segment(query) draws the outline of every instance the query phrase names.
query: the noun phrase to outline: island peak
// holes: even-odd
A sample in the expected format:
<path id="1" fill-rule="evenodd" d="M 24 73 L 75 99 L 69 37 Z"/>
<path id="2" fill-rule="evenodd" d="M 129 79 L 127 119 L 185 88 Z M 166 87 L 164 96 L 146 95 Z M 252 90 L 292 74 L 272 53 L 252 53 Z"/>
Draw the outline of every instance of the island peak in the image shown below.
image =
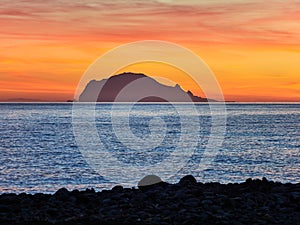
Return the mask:
<path id="1" fill-rule="evenodd" d="M 107 79 L 103 79 L 99 81 L 91 80 L 86 86 L 79 98 L 79 102 L 137 102 L 135 101 L 144 102 L 207 102 L 207 99 L 193 95 L 190 91 L 186 92 L 181 88 L 179 84 L 172 86 L 165 85 L 160 83 L 154 79 L 142 73 L 125 72 L 120 74 L 114 75 Z"/>

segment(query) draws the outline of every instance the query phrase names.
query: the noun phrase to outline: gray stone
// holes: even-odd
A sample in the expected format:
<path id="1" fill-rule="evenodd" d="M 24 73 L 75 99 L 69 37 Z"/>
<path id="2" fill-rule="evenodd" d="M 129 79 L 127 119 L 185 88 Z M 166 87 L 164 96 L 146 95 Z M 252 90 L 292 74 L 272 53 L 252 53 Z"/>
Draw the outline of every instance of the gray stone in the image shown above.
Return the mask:
<path id="1" fill-rule="evenodd" d="M 142 179 L 139 181 L 138 186 L 139 187 L 151 186 L 152 185 L 157 184 L 162 182 L 161 178 L 155 175 L 148 175 L 146 176 Z"/>

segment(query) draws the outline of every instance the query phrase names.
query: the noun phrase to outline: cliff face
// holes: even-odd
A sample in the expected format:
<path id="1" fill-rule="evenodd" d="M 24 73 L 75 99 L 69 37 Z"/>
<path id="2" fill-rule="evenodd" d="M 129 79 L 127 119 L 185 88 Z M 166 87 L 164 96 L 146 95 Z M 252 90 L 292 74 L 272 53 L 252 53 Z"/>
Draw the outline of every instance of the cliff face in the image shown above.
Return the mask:
<path id="1" fill-rule="evenodd" d="M 191 101 L 196 102 L 207 102 L 208 99 L 195 96 L 189 91 L 185 92 L 177 83 L 175 87 L 164 85 L 149 77 L 143 74 L 129 73 L 123 73 L 99 81 L 93 80 L 88 83 L 84 90 L 81 94 L 79 98 L 80 103 L 81 102 L 138 102 L 136 101 L 143 102 L 187 102 Z"/>

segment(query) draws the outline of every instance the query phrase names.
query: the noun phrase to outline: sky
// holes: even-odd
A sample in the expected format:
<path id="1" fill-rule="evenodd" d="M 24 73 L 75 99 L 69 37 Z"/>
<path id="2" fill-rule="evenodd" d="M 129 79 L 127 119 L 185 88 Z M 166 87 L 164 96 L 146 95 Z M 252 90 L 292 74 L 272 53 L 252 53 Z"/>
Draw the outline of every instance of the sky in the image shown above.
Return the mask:
<path id="1" fill-rule="evenodd" d="M 194 0 L 129 0 L 125 1 L 85 0 L 1 0 L 0 9 L 0 101 L 36 100 L 45 101 L 63 101 L 73 99 L 77 84 L 90 64 L 106 52 L 120 45 L 135 41 L 148 40 L 159 40 L 173 42 L 191 50 L 204 60 L 213 72 L 221 87 L 226 101 L 300 101 L 300 0 L 271 0 L 267 1 L 251 0 L 212 0 L 208 1 Z M 146 62 L 145 65 L 138 65 L 122 69 L 146 73 L 151 76 L 180 76 L 176 69 L 165 66 L 150 66 Z M 197 85 L 193 85 L 188 79 L 179 79 L 181 87 L 196 94 L 203 94 Z"/>

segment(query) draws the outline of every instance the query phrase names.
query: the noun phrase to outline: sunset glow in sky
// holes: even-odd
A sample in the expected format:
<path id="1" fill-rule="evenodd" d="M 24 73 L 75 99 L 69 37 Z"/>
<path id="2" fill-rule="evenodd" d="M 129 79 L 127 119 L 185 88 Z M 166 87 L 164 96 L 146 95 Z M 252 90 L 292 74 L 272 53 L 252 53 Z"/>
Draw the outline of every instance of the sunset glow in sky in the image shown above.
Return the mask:
<path id="1" fill-rule="evenodd" d="M 160 40 L 173 42 L 190 49 L 202 58 L 215 74 L 223 91 L 226 100 L 239 101 L 300 101 L 300 0 L 272 0 L 268 1 L 248 0 L 212 0 L 208 1 L 194 0 L 147 0 L 110 1 L 100 0 L 19 0 L 15 1 L 7 0 L 1 0 L 0 9 L 0 75 L 1 79 L 0 88 L 0 101 L 27 99 L 32 99 L 46 101 L 65 101 L 73 98 L 77 84 L 87 67 L 96 59 L 107 51 L 120 45 L 130 42 L 144 40 Z M 146 64 L 130 68 L 151 75 L 168 76 L 174 70 L 164 66 L 158 67 Z M 180 84 L 184 89 L 200 94 L 199 88 L 193 85 L 187 80 L 182 80 Z"/>

